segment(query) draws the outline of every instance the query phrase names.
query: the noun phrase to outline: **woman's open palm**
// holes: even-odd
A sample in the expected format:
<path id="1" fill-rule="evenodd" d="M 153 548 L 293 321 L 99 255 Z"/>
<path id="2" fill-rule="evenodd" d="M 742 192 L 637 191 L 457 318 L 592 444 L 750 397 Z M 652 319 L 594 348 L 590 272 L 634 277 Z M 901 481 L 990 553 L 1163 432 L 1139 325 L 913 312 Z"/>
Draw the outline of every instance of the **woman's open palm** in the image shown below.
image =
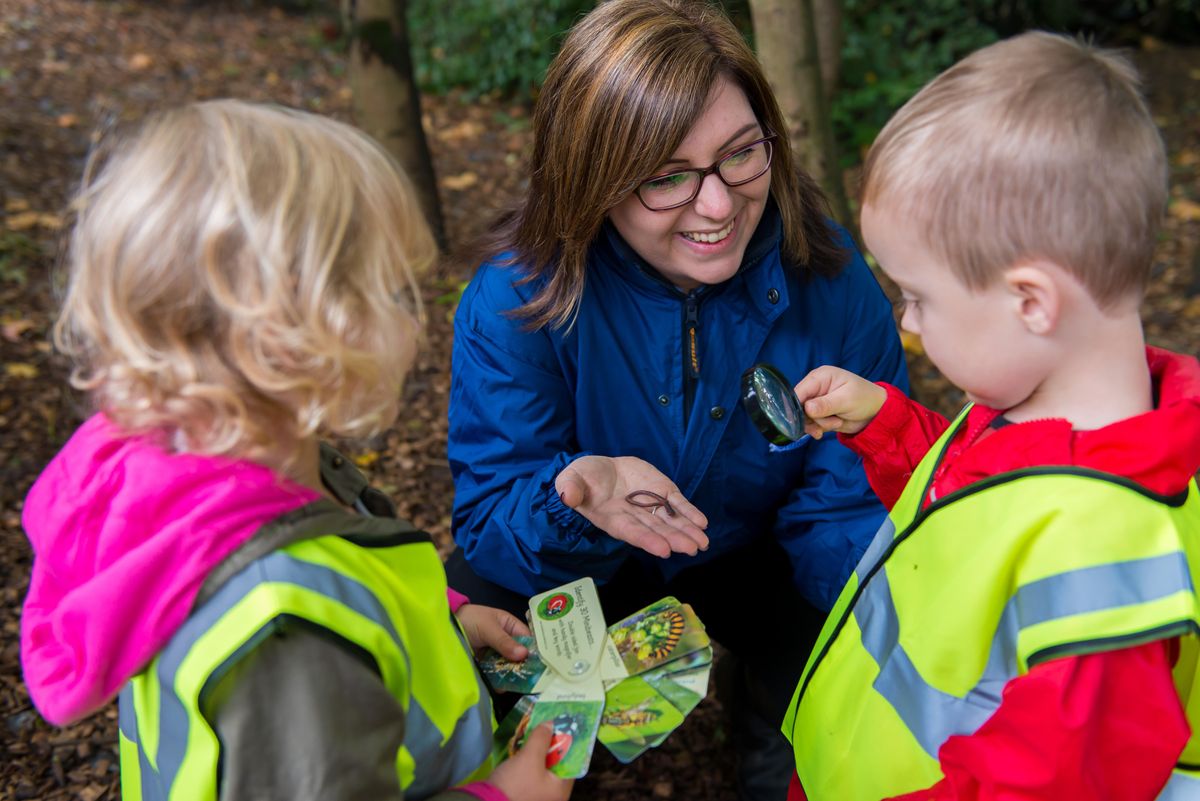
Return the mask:
<path id="1" fill-rule="evenodd" d="M 650 463 L 635 457 L 584 456 L 577 459 L 559 473 L 554 484 L 564 503 L 575 510 L 608 535 L 663 558 L 675 552 L 693 555 L 709 546 L 704 530 L 708 524 L 707 517 L 686 499 L 672 481 Z M 668 505 L 637 506 L 626 499 L 629 494 L 639 491 L 653 493 L 666 499 Z M 637 496 L 640 503 L 649 495 Z"/>

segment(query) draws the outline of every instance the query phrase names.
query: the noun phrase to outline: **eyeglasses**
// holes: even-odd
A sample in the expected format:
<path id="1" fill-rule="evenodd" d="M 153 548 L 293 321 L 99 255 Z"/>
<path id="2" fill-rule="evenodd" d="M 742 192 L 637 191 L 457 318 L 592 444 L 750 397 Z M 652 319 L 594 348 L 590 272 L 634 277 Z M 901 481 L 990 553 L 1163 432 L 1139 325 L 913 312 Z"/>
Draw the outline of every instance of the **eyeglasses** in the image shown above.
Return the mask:
<path id="1" fill-rule="evenodd" d="M 772 141 L 776 135 L 772 134 L 747 144 L 724 156 L 707 168 L 682 170 L 653 177 L 640 184 L 634 191 L 644 207 L 652 211 L 666 211 L 689 204 L 696 198 L 706 177 L 714 172 L 726 186 L 735 187 L 757 179 L 767 172 L 770 167 L 773 152 Z"/>

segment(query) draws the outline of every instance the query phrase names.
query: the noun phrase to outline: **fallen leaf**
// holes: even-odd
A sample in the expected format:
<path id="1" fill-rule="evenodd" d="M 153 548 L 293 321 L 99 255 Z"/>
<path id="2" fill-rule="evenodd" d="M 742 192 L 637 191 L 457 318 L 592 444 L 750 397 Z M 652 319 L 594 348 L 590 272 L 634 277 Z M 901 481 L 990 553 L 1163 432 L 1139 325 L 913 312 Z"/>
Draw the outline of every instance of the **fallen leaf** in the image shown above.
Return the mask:
<path id="1" fill-rule="evenodd" d="M 1184 198 L 1172 200 L 1167 211 L 1171 216 L 1184 221 L 1195 221 L 1200 220 L 1200 204 Z"/>
<path id="2" fill-rule="evenodd" d="M 1200 157 L 1195 150 L 1187 149 L 1183 149 L 1176 158 L 1176 164 L 1179 166 L 1191 166 L 1200 163 Z"/>
<path id="3" fill-rule="evenodd" d="M 29 210 L 29 204 L 26 200 L 18 198 L 9 199 L 5 204 L 5 211 L 8 213 L 20 212 Z"/>
<path id="4" fill-rule="evenodd" d="M 31 379 L 35 378 L 39 375 L 39 371 L 35 366 L 25 363 L 8 363 L 5 365 L 6 373 L 11 377 L 21 379 Z"/>
<path id="5" fill-rule="evenodd" d="M 1141 38 L 1139 43 L 1142 50 L 1146 52 L 1156 52 L 1163 49 L 1163 43 L 1158 39 L 1149 35 L 1143 35 Z"/>
<path id="6" fill-rule="evenodd" d="M 903 349 L 908 353 L 917 356 L 923 355 L 924 351 L 920 336 L 907 331 L 901 331 L 900 335 Z"/>
<path id="7" fill-rule="evenodd" d="M 153 59 L 147 53 L 135 53 L 129 60 L 129 68 L 134 71 L 142 71 L 153 65 Z"/>
<path id="8" fill-rule="evenodd" d="M 57 118 L 56 123 L 60 128 L 68 128 L 75 127 L 79 122 L 78 116 L 72 113 L 64 113 Z"/>
<path id="9" fill-rule="evenodd" d="M 458 175 L 445 177 L 441 182 L 443 187 L 449 190 L 462 190 L 475 185 L 478 181 L 478 175 L 472 171 L 467 171 Z"/>
<path id="10" fill-rule="evenodd" d="M 86 786 L 78 791 L 78 798 L 82 801 L 95 801 L 105 793 L 106 789 L 103 785 L 93 783 Z"/>
<path id="11" fill-rule="evenodd" d="M 361 468 L 365 469 L 371 467 L 380 458 L 380 454 L 376 451 L 372 450 L 368 450 L 353 457 L 353 461 Z"/>
<path id="12" fill-rule="evenodd" d="M 1188 72 L 1189 77 L 1193 80 L 1200 80 L 1200 69 L 1193 69 Z"/>
<path id="13" fill-rule="evenodd" d="M 0 322 L 0 333 L 6 339 L 11 342 L 17 342 L 24 332 L 34 327 L 34 323 L 26 319 L 6 319 Z"/>
<path id="14" fill-rule="evenodd" d="M 56 230 L 62 227 L 62 219 L 56 215 L 44 212 L 26 211 L 7 217 L 4 222 L 5 227 L 13 231 L 24 231 L 39 226 L 52 230 Z"/>
<path id="15" fill-rule="evenodd" d="M 435 131 L 435 136 L 444 141 L 455 141 L 465 139 L 471 139 L 479 137 L 484 131 L 483 125 L 469 119 L 455 125 Z"/>
<path id="16" fill-rule="evenodd" d="M 13 231 L 22 231 L 30 229 L 37 225 L 40 217 L 40 212 L 28 211 L 12 215 L 6 218 L 5 223 L 5 227 Z"/>

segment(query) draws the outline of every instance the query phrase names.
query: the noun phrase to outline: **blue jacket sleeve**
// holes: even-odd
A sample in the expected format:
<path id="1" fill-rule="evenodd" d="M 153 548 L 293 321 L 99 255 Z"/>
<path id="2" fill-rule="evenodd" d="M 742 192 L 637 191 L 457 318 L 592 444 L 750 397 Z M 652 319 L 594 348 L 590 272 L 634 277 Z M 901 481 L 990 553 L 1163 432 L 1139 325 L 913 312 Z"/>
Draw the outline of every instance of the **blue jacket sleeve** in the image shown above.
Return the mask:
<path id="1" fill-rule="evenodd" d="M 562 503 L 553 485 L 557 475 L 568 463 L 585 454 L 576 443 L 574 397 L 547 332 L 522 330 L 519 322 L 501 313 L 517 304 L 507 297 L 493 298 L 498 276 L 492 274 L 468 288 L 456 315 L 449 411 L 448 454 L 455 487 L 453 526 L 455 539 L 476 574 L 516 592 L 530 595 L 588 574 L 601 583 L 611 577 L 628 553 L 628 546 L 596 529 L 584 518 Z"/>
<path id="2" fill-rule="evenodd" d="M 845 582 L 882 522 L 886 511 L 869 486 L 860 458 L 830 435 L 808 443 L 803 479 L 777 514 L 774 534 L 791 558 L 796 585 L 810 602 L 824 611 L 831 608 Z M 840 278 L 845 287 L 842 348 L 836 365 L 873 381 L 887 381 L 907 393 L 909 385 L 906 363 L 889 302 L 856 248 L 846 235 L 842 243 L 852 250 L 852 258 Z"/>

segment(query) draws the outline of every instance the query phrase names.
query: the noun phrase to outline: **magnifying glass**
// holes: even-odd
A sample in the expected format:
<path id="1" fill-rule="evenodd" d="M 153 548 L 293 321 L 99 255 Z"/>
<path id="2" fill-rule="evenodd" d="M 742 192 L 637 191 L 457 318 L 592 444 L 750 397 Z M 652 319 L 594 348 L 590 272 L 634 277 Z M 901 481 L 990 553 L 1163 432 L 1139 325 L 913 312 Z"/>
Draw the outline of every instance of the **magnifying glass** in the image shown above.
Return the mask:
<path id="1" fill-rule="evenodd" d="M 774 446 L 783 446 L 796 443 L 808 436 L 804 430 L 805 413 L 793 390 L 793 384 L 777 369 L 769 364 L 761 363 L 747 369 L 741 376 L 741 402 L 758 430 Z"/>

